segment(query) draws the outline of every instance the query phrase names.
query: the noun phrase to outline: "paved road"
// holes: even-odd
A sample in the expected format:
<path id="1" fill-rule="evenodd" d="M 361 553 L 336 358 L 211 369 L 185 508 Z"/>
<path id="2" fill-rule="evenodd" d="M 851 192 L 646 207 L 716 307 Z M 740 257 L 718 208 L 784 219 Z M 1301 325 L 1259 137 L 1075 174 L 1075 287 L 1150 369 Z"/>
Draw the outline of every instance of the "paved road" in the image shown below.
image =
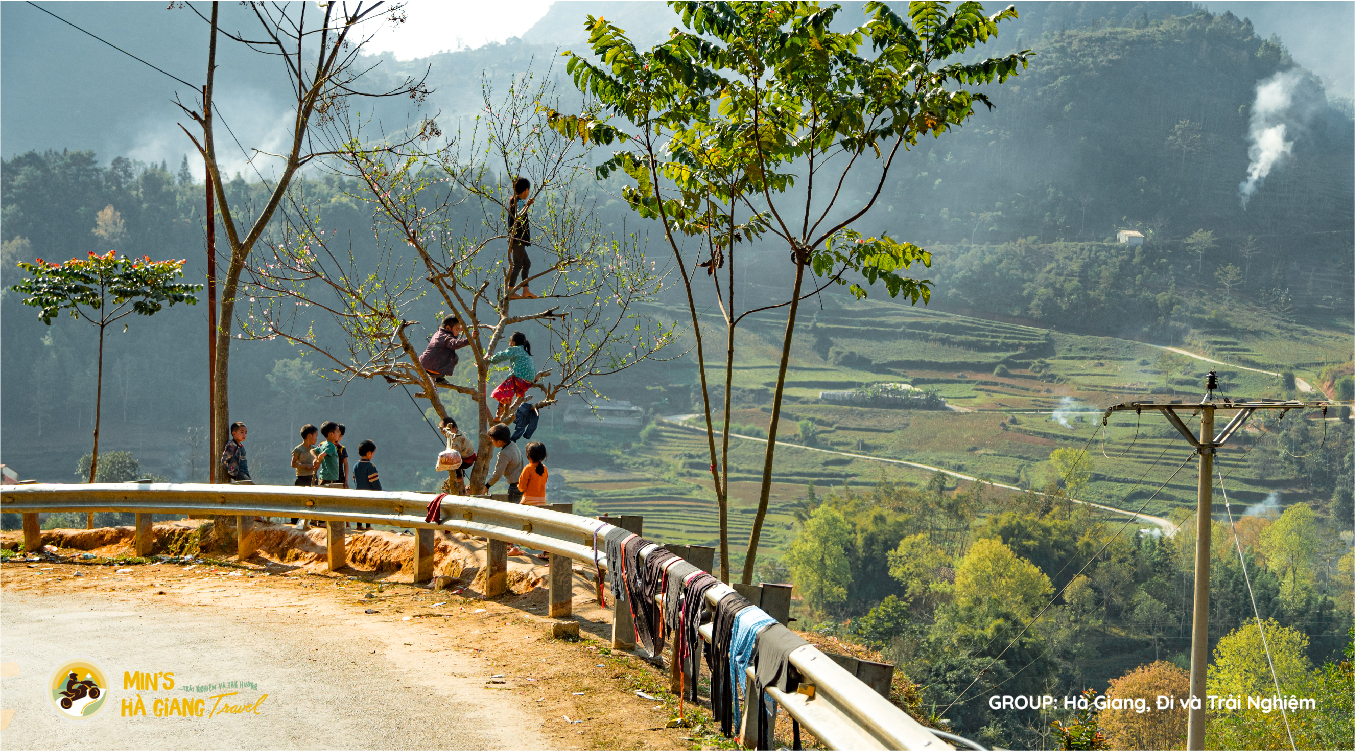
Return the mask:
<path id="1" fill-rule="evenodd" d="M 425 645 L 404 646 L 420 637 L 369 621 L 337 617 L 295 616 L 283 619 L 273 608 L 187 607 L 25 592 L 6 591 L 0 621 L 0 658 L 5 664 L 0 705 L 14 712 L 0 738 L 6 751 L 22 749 L 212 749 L 539 748 L 547 745 L 518 711 L 482 688 L 483 680 L 465 675 L 477 669 L 447 650 L 432 656 Z M 96 661 L 112 684 L 108 705 L 92 718 L 77 721 L 60 718 L 43 696 L 43 686 L 60 663 L 78 655 Z M 258 690 L 229 688 L 203 692 L 141 691 L 148 716 L 121 717 L 120 703 L 139 692 L 123 689 L 124 671 L 174 672 L 179 686 L 237 681 L 255 682 Z M 154 698 L 203 698 L 210 712 L 216 694 L 239 690 L 229 701 L 252 701 L 267 693 L 256 714 L 228 714 L 211 717 L 153 717 Z"/>
<path id="2" fill-rule="evenodd" d="M 981 480 L 975 477 L 933 466 L 915 462 L 806 446 L 777 441 L 776 446 L 825 453 L 872 461 L 906 466 L 933 472 L 940 472 L 948 476 L 971 482 L 983 482 L 994 487 L 1020 492 L 1026 492 L 1021 488 L 1005 484 Z M 1114 514 L 1136 518 L 1159 527 L 1166 536 L 1175 535 L 1178 526 L 1164 518 L 1140 514 L 1093 502 L 1071 499 L 1073 502 L 1100 509 Z M 660 418 L 677 426 L 704 432 L 704 428 L 698 428 L 683 423 L 683 419 L 700 416 L 695 414 L 667 416 Z M 731 437 L 765 443 L 767 439 L 730 433 Z"/>

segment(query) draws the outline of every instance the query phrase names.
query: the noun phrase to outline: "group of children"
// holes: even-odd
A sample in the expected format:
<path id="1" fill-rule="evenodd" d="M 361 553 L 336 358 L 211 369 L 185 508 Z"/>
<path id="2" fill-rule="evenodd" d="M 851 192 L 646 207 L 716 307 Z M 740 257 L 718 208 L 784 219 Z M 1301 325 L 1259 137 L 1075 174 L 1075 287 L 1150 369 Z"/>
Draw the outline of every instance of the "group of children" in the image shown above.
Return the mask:
<path id="1" fill-rule="evenodd" d="M 520 438 L 531 439 L 539 421 L 536 407 L 522 399 L 547 371 L 536 371 L 529 341 L 522 332 L 513 332 L 509 339 L 509 346 L 487 358 L 490 363 L 508 362 L 512 373 L 490 393 L 499 404 L 495 425 L 488 430 L 488 437 L 499 452 L 487 489 L 502 479 L 507 479 L 509 501 L 532 505 L 544 505 L 548 472 L 544 464 L 548 452 L 541 442 L 529 442 L 524 451 L 516 446 Z M 300 429 L 301 443 L 293 449 L 291 465 L 296 474 L 295 486 L 348 488 L 348 452 L 341 442 L 346 426 L 329 420 L 317 428 L 309 423 Z M 528 287 L 530 262 L 525 249 L 531 244 L 528 211 L 534 200 L 530 196 L 530 181 L 517 177 L 509 207 L 510 264 L 508 300 L 536 297 Z M 436 386 L 446 386 L 460 359 L 456 351 L 469 345 L 462 323 L 454 316 L 446 317 L 418 360 Z M 231 438 L 222 454 L 222 465 L 230 483 L 251 483 L 244 443 L 248 435 L 245 424 L 237 421 L 230 426 Z M 465 473 L 479 457 L 452 417 L 444 418 L 441 431 L 447 436 L 447 448 L 458 452 L 463 462 L 453 473 L 452 490 L 465 494 Z M 358 447 L 360 460 L 352 471 L 355 489 L 382 491 L 379 475 L 372 461 L 377 446 L 372 440 L 363 440 Z M 513 428 L 505 424 L 514 403 L 520 403 L 513 415 Z"/>

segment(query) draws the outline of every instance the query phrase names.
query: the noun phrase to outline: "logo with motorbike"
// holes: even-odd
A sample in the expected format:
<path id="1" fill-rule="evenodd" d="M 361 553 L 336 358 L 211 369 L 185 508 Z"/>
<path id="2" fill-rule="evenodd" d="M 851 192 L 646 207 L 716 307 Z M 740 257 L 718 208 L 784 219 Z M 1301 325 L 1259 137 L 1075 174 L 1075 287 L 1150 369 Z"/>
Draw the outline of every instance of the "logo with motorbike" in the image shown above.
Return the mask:
<path id="1" fill-rule="evenodd" d="M 54 707 L 62 716 L 72 719 L 88 719 L 101 711 L 107 702 L 107 680 L 101 668 L 88 659 L 73 659 L 58 667 L 49 683 L 49 697 Z"/>

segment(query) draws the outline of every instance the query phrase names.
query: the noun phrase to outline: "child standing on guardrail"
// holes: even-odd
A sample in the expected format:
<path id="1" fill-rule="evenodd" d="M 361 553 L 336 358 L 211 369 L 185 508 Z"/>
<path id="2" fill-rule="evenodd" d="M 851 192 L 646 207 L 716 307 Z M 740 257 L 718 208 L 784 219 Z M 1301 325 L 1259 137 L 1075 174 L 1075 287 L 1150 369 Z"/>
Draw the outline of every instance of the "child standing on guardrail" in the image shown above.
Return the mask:
<path id="1" fill-rule="evenodd" d="M 528 464 L 524 467 L 519 476 L 518 487 L 522 495 L 522 505 L 544 506 L 546 502 L 546 485 L 548 477 L 548 472 L 544 464 L 547 454 L 546 447 L 541 442 L 532 442 L 527 445 L 525 453 Z"/>

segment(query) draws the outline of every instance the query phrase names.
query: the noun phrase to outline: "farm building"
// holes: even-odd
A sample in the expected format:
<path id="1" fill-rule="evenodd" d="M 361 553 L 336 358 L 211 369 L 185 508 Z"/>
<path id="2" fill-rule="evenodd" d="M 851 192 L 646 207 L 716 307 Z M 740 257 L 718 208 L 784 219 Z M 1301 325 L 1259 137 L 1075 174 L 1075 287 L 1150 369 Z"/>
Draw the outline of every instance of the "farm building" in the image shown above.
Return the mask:
<path id="1" fill-rule="evenodd" d="M 641 428 L 644 423 L 644 413 L 642 409 L 633 405 L 629 401 L 619 400 L 589 404 L 572 404 L 566 408 L 563 419 L 566 424 L 574 424 L 584 426 L 605 426 L 611 428 Z"/>
<path id="2" fill-rule="evenodd" d="M 1125 244 L 1133 246 L 1144 244 L 1144 235 L 1140 232 L 1136 230 L 1129 230 L 1123 229 L 1118 232 L 1117 236 L 1119 244 Z"/>

